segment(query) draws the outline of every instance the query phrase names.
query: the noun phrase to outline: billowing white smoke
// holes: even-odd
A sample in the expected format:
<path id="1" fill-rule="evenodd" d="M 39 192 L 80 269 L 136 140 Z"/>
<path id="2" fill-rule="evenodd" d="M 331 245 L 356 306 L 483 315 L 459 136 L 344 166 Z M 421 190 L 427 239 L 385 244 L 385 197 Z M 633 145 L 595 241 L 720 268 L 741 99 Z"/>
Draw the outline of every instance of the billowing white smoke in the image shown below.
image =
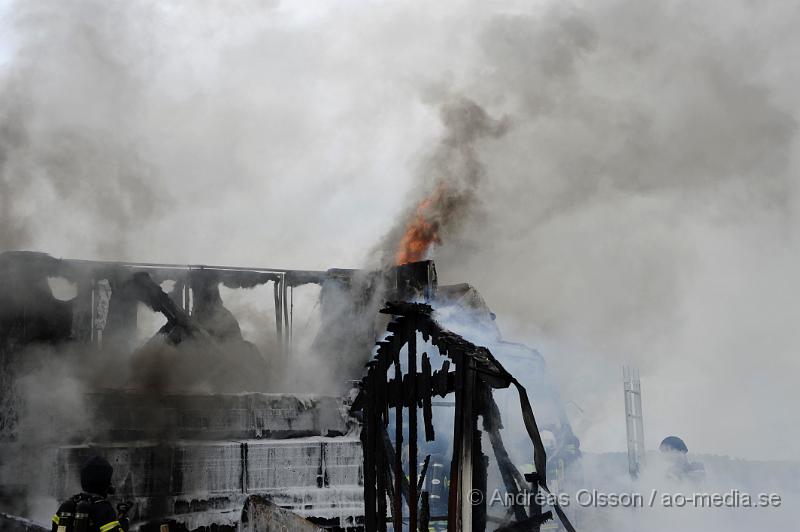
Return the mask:
<path id="1" fill-rule="evenodd" d="M 316 268 L 357 265 L 406 208 L 400 201 L 415 182 L 410 178 L 442 135 L 437 110 L 450 94 L 464 95 L 494 117 L 508 116 L 512 124 L 505 136 L 474 146 L 485 171 L 479 216 L 466 217 L 456 237 L 439 245 L 435 259 L 443 282 L 468 281 L 477 286 L 498 315 L 506 337 L 526 340 L 545 354 L 564 395 L 584 410 L 583 449 L 599 451 L 625 448 L 619 369 L 623 362 L 638 365 L 643 373 L 646 444 L 652 450 L 664 434 L 679 433 L 695 451 L 798 460 L 799 425 L 787 422 L 785 406 L 796 403 L 799 238 L 796 231 L 798 38 L 795 2 L 607 0 L 571 3 L 415 2 L 364 4 L 360 2 L 238 3 L 236 8 L 214 2 L 177 6 L 156 2 L 15 2 L 0 8 L 0 247 L 41 248 L 55 255 Z"/>

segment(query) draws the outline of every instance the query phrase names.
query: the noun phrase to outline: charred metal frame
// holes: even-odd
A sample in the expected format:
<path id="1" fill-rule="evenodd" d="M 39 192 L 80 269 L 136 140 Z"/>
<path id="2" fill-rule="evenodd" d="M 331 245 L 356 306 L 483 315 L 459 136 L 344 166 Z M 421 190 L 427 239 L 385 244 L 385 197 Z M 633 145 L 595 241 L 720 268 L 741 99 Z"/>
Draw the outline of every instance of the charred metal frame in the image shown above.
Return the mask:
<path id="1" fill-rule="evenodd" d="M 432 307 L 419 303 L 391 302 L 381 312 L 393 317 L 387 328 L 389 335 L 377 344 L 376 356 L 367 364 L 367 373 L 360 383 L 360 391 L 350 411 L 363 423 L 365 529 L 369 531 L 386 531 L 390 521 L 394 530 L 428 531 L 430 522 L 446 520 L 448 532 L 485 531 L 487 522 L 486 494 L 488 457 L 483 454 L 481 432 L 478 428 L 478 416 L 482 418 L 482 430 L 487 434 L 507 492 L 513 494 L 524 490 L 531 494 L 540 489 L 549 493 L 546 480 L 546 456 L 526 390 L 493 356 L 487 348 L 474 345 L 460 336 L 443 328 L 432 318 Z M 409 435 L 418 435 L 418 408 L 422 411 L 425 439 L 432 442 L 436 437 L 432 416 L 432 397 L 444 397 L 450 393 L 455 395 L 454 428 L 450 473 L 448 508 L 446 516 L 430 516 L 429 492 L 422 490 L 430 459 L 427 455 L 419 472 L 418 444 L 414 436 L 408 443 L 408 478 L 403 467 L 403 424 L 405 411 Z M 491 391 L 515 385 L 519 395 L 524 423 L 533 446 L 535 473 L 523 475 L 510 460 L 500 433 L 502 421 Z M 532 496 L 530 509 L 518 504 L 512 506 L 497 530 L 539 530 L 542 524 L 553 517 L 550 511 L 544 512 Z M 428 353 L 417 354 L 417 333 L 447 358 L 440 369 L 433 371 Z M 575 530 L 558 505 L 553 507 L 567 532 Z M 404 376 L 401 366 L 401 349 L 407 345 L 407 370 Z M 391 408 L 395 410 L 394 427 L 389 427 Z M 483 494 L 480 501 L 472 499 L 476 490 Z M 394 447 L 388 434 L 392 429 L 395 434 Z"/>
<path id="2" fill-rule="evenodd" d="M 229 287 L 247 288 L 273 282 L 277 338 L 282 352 L 286 356 L 291 354 L 293 315 L 293 291 L 295 287 L 307 284 L 322 284 L 328 277 L 328 272 L 322 271 L 230 267 L 226 266 L 181 265 L 127 262 L 105 262 L 65 259 L 57 260 L 61 275 L 71 280 L 75 278 L 78 271 L 80 277 L 90 276 L 92 314 L 95 312 L 94 303 L 96 299 L 97 283 L 112 272 L 127 272 L 134 275 L 146 273 L 156 283 L 173 280 L 176 284 L 170 295 L 175 307 L 163 301 L 158 305 L 152 305 L 150 300 L 141 299 L 156 311 L 164 314 L 169 321 L 180 315 L 185 321 L 191 314 L 192 308 L 194 284 L 200 278 L 212 278 Z M 93 326 L 89 336 L 93 342 L 101 342 Z M 140 277 L 140 283 L 148 282 Z"/>
<path id="3" fill-rule="evenodd" d="M 129 296 L 143 303 L 166 317 L 168 330 L 177 327 L 198 330 L 198 325 L 193 316 L 198 291 L 217 282 L 229 288 L 248 288 L 273 283 L 276 329 L 279 347 L 284 356 L 289 356 L 292 348 L 293 314 L 293 292 L 295 287 L 308 284 L 322 285 L 329 281 L 347 284 L 361 271 L 352 269 L 302 270 L 257 267 L 249 268 L 241 267 L 59 259 L 43 253 L 22 251 L 0 252 L 0 282 L 10 271 L 25 272 L 23 277 L 40 280 L 49 277 L 62 277 L 77 285 L 78 293 L 73 303 L 72 338 L 100 346 L 103 342 L 104 326 L 98 326 L 98 317 L 104 314 L 99 307 L 101 291 L 106 290 L 115 298 L 114 292 L 127 291 Z M 399 299 L 432 298 L 436 288 L 436 272 L 432 261 L 422 261 L 395 267 L 383 272 L 372 272 L 377 276 L 381 276 L 390 294 Z M 176 283 L 168 295 L 160 286 L 165 280 Z M 10 282 L 18 282 L 13 278 L 17 273 L 9 277 Z"/>

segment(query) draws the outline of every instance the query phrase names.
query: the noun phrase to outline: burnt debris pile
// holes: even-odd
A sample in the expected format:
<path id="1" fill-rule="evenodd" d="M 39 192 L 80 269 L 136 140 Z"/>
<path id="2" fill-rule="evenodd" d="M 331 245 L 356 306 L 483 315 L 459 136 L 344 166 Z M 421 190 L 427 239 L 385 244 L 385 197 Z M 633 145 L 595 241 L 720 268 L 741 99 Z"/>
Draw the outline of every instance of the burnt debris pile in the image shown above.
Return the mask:
<path id="1" fill-rule="evenodd" d="M 402 530 L 406 521 L 410 530 L 428 530 L 431 524 L 446 525 L 446 530 L 485 530 L 489 519 L 500 525 L 497 530 L 536 530 L 553 516 L 533 497 L 528 508 L 514 496 L 506 514 L 492 515 L 487 514 L 488 456 L 484 453 L 478 419 L 482 419 L 482 430 L 488 437 L 507 494 L 547 492 L 547 456 L 526 390 L 485 347 L 477 346 L 459 335 L 442 327 L 432 316 L 433 307 L 419 303 L 393 302 L 380 311 L 393 317 L 387 328 L 390 334 L 378 343 L 375 357 L 371 360 L 352 409 L 363 421 L 365 526 L 369 530 L 386 530 L 389 522 L 395 530 Z M 500 412 L 492 390 L 515 386 L 519 395 L 523 422 L 530 441 L 535 470 L 524 475 L 511 460 L 500 431 L 503 427 Z M 419 442 L 427 449 L 438 449 L 432 402 L 437 397 L 453 396 L 452 433 L 438 435 L 439 440 L 449 441 L 450 461 L 446 487 L 429 479 L 433 454 L 420 454 Z M 440 368 L 434 371 L 428 352 L 418 353 L 419 340 L 435 349 L 443 359 Z M 575 530 L 561 508 L 555 503 L 554 509 L 566 531 Z M 432 494 L 441 502 L 431 505 L 432 491 L 439 492 Z"/>
<path id="2" fill-rule="evenodd" d="M 267 519 L 301 519 L 311 529 L 385 530 L 392 521 L 395 528 L 448 525 L 451 530 L 539 525 L 550 516 L 545 508 L 513 506 L 507 515 L 496 516 L 464 499 L 466 491 L 501 481 L 508 492 L 546 488 L 549 462 L 538 430 L 555 432 L 560 445 L 557 455 L 567 461 L 576 456 L 578 447 L 538 352 L 500 340 L 494 317 L 476 290 L 468 285 L 439 286 L 433 261 L 412 262 L 375 271 L 339 269 L 320 271 L 69 260 L 31 252 L 0 253 L 0 502 L 8 513 L 42 521 L 52 509 L 38 506 L 43 497 L 62 498 L 77 490 L 77 470 L 88 455 L 103 454 L 113 465 L 118 498 L 135 502 L 131 520 L 144 531 L 167 522 L 175 530 L 230 530 Z M 268 294 L 270 314 L 257 323 L 270 333 L 267 342 L 252 342 L 224 295 L 231 289 L 256 290 L 260 298 Z M 501 435 L 503 405 L 494 401 L 493 390 L 518 387 L 526 446 L 521 455 L 534 464 L 530 472 L 519 468 L 520 433 L 510 445 Z M 295 290 L 315 286 L 316 325 L 311 338 L 297 338 Z M 497 359 L 523 369 L 540 417 L 538 427 L 524 388 Z M 447 316 L 485 338 L 492 351 L 450 327 Z M 142 309 L 158 318 L 149 336 L 142 334 Z M 490 447 L 496 460 L 490 464 L 483 449 Z M 23 457 L 37 455 L 36 464 Z"/>

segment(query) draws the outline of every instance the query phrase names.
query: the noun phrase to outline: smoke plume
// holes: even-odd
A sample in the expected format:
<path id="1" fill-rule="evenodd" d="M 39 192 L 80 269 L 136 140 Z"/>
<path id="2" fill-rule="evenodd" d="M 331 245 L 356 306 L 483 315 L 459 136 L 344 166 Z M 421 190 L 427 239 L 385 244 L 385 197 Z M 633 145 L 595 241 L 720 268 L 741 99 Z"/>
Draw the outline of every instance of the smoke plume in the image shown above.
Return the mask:
<path id="1" fill-rule="evenodd" d="M 445 132 L 437 147 L 422 166 L 416 177 L 416 185 L 412 192 L 412 198 L 423 192 L 424 197 L 415 201 L 415 206 L 401 218 L 399 224 L 389 232 L 382 244 L 384 255 L 393 255 L 393 264 L 402 264 L 426 259 L 430 246 L 441 244 L 448 234 L 457 231 L 463 221 L 479 203 L 479 187 L 485 178 L 485 170 L 476 153 L 476 143 L 485 138 L 500 138 L 507 130 L 509 122 L 493 120 L 477 103 L 462 97 L 449 97 L 440 107 L 440 116 Z"/>
<path id="2" fill-rule="evenodd" d="M 585 451 L 620 450 L 625 444 L 619 368 L 624 362 L 641 367 L 647 444 L 652 450 L 665 434 L 681 434 L 693 451 L 797 460 L 800 428 L 786 422 L 781 405 L 796 403 L 798 292 L 797 176 L 798 46 L 795 3 L 633 1 L 468 3 L 457 1 L 438 3 L 238 3 L 236 8 L 212 2 L 168 6 L 160 2 L 13 2 L 0 8 L 0 114 L 0 246 L 36 248 L 61 256 L 304 268 L 361 267 L 377 241 L 384 263 L 396 261 L 396 247 L 421 201 L 447 182 L 459 208 L 430 211 L 440 228 L 435 257 L 442 282 L 472 282 L 497 314 L 505 337 L 534 344 L 546 358 L 565 400 L 575 401 L 585 414 L 575 421 Z"/>
<path id="3" fill-rule="evenodd" d="M 13 47 L 13 62 L 4 68 L 0 88 L 0 199 L 1 212 L 0 249 L 28 248 L 35 236 L 50 230 L 45 222 L 53 222 L 41 210 L 44 204 L 54 204 L 61 213 L 72 218 L 72 237 L 90 235 L 91 252 L 107 256 L 122 256 L 126 250 L 129 226 L 144 222 L 159 213 L 162 202 L 151 181 L 151 167 L 141 158 L 142 144 L 140 137 L 149 133 L 140 129 L 138 118 L 143 111 L 139 100 L 146 83 L 131 66 L 139 52 L 133 30 L 114 23 L 113 18 L 99 16 L 91 3 L 66 5 L 20 3 L 9 9 L 6 23 L 13 28 L 12 37 L 5 45 Z M 116 47 L 107 46 L 111 38 L 121 44 Z"/>

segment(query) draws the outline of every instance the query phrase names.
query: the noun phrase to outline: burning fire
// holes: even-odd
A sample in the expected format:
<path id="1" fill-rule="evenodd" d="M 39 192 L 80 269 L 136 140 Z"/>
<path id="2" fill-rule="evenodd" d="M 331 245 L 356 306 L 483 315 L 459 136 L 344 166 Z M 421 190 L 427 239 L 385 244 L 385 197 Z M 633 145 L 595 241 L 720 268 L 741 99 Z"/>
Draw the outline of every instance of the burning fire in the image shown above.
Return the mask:
<path id="1" fill-rule="evenodd" d="M 436 213 L 440 210 L 441 204 L 445 196 L 445 186 L 442 182 L 432 194 L 422 200 L 417 206 L 406 227 L 397 249 L 395 257 L 396 266 L 425 259 L 427 252 L 431 245 L 440 243 L 440 222 Z"/>

